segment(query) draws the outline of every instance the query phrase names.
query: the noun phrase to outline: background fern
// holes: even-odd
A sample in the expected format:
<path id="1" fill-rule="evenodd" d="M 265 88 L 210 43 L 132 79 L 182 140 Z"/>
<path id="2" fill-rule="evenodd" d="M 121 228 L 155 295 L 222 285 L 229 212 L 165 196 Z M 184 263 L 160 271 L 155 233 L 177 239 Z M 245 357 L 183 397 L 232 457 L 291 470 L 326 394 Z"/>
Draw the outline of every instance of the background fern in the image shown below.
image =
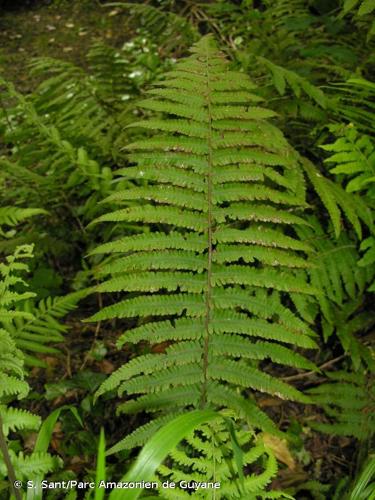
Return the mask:
<path id="1" fill-rule="evenodd" d="M 362 24 L 367 25 L 368 32 L 367 37 L 369 39 L 374 36 L 375 32 L 375 21 L 373 20 L 371 15 L 375 9 L 374 1 L 370 0 L 345 0 L 343 3 L 342 11 L 341 15 L 344 16 L 348 14 L 348 13 L 353 14 L 354 11 L 355 19 L 357 20 Z"/>
<path id="2" fill-rule="evenodd" d="M 26 364 L 47 367 L 46 363 L 42 360 L 29 353 L 58 354 L 59 350 L 46 344 L 57 343 L 62 343 L 65 339 L 64 334 L 68 331 L 68 326 L 57 321 L 64 317 L 71 311 L 76 308 L 79 301 L 88 293 L 85 289 L 81 291 L 75 292 L 59 297 L 49 297 L 36 303 L 33 301 L 23 301 L 22 306 L 17 310 L 21 312 L 25 311 L 30 316 L 12 318 L 8 321 L 4 320 L 3 323 L 4 327 L 14 339 L 18 348 L 22 349 Z"/>
<path id="3" fill-rule="evenodd" d="M 342 371 L 332 373 L 328 373 L 327 375 L 331 382 L 312 389 L 309 392 L 314 395 L 315 402 L 323 406 L 328 416 L 332 419 L 332 423 L 313 423 L 314 427 L 324 432 L 328 432 L 334 434 L 354 436 L 363 441 L 371 441 L 375 432 L 374 409 L 374 384 L 371 376 L 367 377 L 364 373 L 350 373 Z"/>
<path id="4" fill-rule="evenodd" d="M 310 391 L 317 403 L 323 406 L 330 422 L 313 424 L 317 429 L 334 434 L 354 436 L 361 441 L 357 461 L 361 465 L 373 448 L 375 425 L 371 416 L 373 412 L 373 396 L 372 392 L 374 368 L 373 351 L 373 343 L 371 339 L 371 333 L 374 321 L 372 310 L 368 311 L 362 306 L 366 299 L 365 290 L 373 291 L 374 263 L 373 226 L 370 225 L 365 237 L 358 242 L 352 240 L 353 248 L 351 252 L 356 261 L 351 264 L 347 263 L 346 269 L 354 269 L 358 276 L 366 277 L 358 291 L 336 311 L 336 316 L 327 333 L 334 327 L 344 349 L 350 356 L 350 370 L 328 374 L 329 382 L 315 387 Z M 374 85 L 363 79 L 354 78 L 336 86 L 338 90 L 338 111 L 343 110 L 339 123 L 332 124 L 328 126 L 330 142 L 320 146 L 330 155 L 324 160 L 331 173 L 337 176 L 337 181 L 342 183 L 348 193 L 359 193 L 366 202 L 370 211 L 370 221 L 374 220 L 374 201 L 373 180 L 374 175 L 373 119 L 373 107 L 371 101 Z M 357 332 L 368 332 L 361 339 Z M 331 264 L 331 269 L 338 268 Z"/>
<path id="5" fill-rule="evenodd" d="M 2 105 L 0 109 L 0 132 L 5 146 L 0 157 L 0 179 L 8 186 L 2 203 L 10 206 L 15 204 L 18 211 L 23 207 L 35 206 L 48 211 L 48 217 L 36 219 L 25 224 L 29 237 L 27 241 L 15 241 L 15 245 L 37 241 L 36 254 L 44 253 L 44 258 L 66 259 L 69 254 L 71 261 L 77 260 L 81 263 L 81 250 L 95 244 L 95 235 L 88 235 L 85 225 L 101 212 L 98 201 L 113 191 L 112 168 L 126 165 L 126 160 L 121 148 L 124 141 L 129 141 L 130 130 L 126 127 L 134 117 L 133 99 L 140 94 L 142 86 L 157 78 L 162 69 L 171 66 L 170 60 L 162 61 L 157 51 L 157 45 L 139 34 L 131 41 L 116 49 L 102 43 L 93 45 L 87 55 L 88 69 L 84 70 L 77 65 L 53 58 L 35 58 L 30 65 L 30 72 L 39 83 L 33 93 L 25 97 L 10 83 L 0 78 L 0 85 L 4 89 Z M 4 250 L 13 248 L 4 242 Z M 77 230 L 71 232 L 72 224 Z"/>
<path id="6" fill-rule="evenodd" d="M 190 5 L 186 5 L 181 12 L 174 12 L 173 9 L 175 3 L 173 0 L 160 4 L 156 7 L 149 2 L 144 2 L 140 3 L 134 2 L 111 2 L 108 7 L 115 7 L 125 11 L 128 28 L 131 30 L 135 23 L 138 27 L 136 33 L 158 41 L 160 48 L 167 53 L 184 49 L 199 38 L 199 32 L 195 25 L 185 18 L 192 14 Z"/>
<path id="7" fill-rule="evenodd" d="M 332 154 L 326 161 L 329 164 L 334 163 L 335 165 L 331 170 L 333 174 L 346 176 L 350 179 L 346 184 L 346 190 L 350 192 L 365 192 L 370 201 L 370 207 L 374 209 L 375 192 L 374 188 L 375 176 L 375 151 L 373 142 L 370 136 L 358 132 L 352 124 L 346 126 L 332 125 L 329 130 L 339 138 L 333 143 L 321 147 Z M 365 251 L 363 257 L 359 263 L 360 266 L 366 266 L 370 269 L 374 269 L 375 257 L 374 235 L 372 234 L 361 242 L 361 249 Z M 374 291 L 374 283 L 370 289 L 370 291 Z"/>
<path id="8" fill-rule="evenodd" d="M 307 271 L 314 286 L 324 292 L 315 298 L 307 297 L 295 297 L 295 303 L 304 318 L 312 323 L 316 323 L 318 314 L 321 313 L 322 327 L 324 340 L 328 341 L 332 334 L 336 333 L 345 351 L 351 355 L 354 365 L 358 368 L 361 363 L 361 359 L 371 359 L 371 353 L 360 341 L 356 335 L 359 331 L 363 333 L 370 331 L 375 319 L 374 314 L 362 310 L 366 290 L 374 275 L 374 270 L 370 267 L 365 268 L 360 266 L 361 256 L 354 239 L 345 234 L 341 235 L 338 240 L 333 240 L 325 232 L 316 218 L 310 218 L 311 227 L 302 227 L 298 229 L 298 234 L 312 244 L 316 251 L 311 260 L 311 266 Z"/>
<path id="9" fill-rule="evenodd" d="M 32 246 L 24 246 L 18 247 L 13 255 L 7 257 L 6 262 L 0 264 L 0 271 L 2 279 L 0 283 L 0 321 L 3 326 L 0 330 L 0 422 L 2 428 L 1 439 L 9 437 L 7 441 L 2 442 L 0 457 L 0 479 L 5 479 L 9 474 L 9 480 L 22 479 L 29 479 L 35 475 L 44 474 L 58 468 L 60 461 L 57 457 L 53 457 L 47 453 L 37 452 L 27 455 L 17 449 L 16 442 L 12 443 L 9 434 L 20 430 L 36 430 L 40 427 L 41 421 L 40 417 L 25 410 L 8 405 L 16 399 L 23 399 L 29 391 L 29 384 L 25 381 L 24 362 L 24 356 L 7 330 L 5 325 L 11 321 L 32 321 L 32 314 L 28 312 L 14 309 L 16 304 L 28 298 L 32 293 L 27 292 L 19 293 L 14 290 L 16 285 L 24 282 L 18 273 L 27 271 L 27 266 L 22 260 L 32 257 Z M 8 448 L 7 453 L 14 469 L 15 478 L 12 477 L 4 456 L 4 445 Z"/>
<path id="10" fill-rule="evenodd" d="M 352 123 L 359 132 L 372 135 L 374 131 L 373 120 L 373 116 L 375 107 L 373 101 L 375 94 L 375 84 L 364 78 L 360 78 L 352 76 L 345 81 L 341 81 L 331 86 L 331 92 L 332 107 L 335 112 L 336 122 L 341 123 L 345 119 L 348 123 Z"/>
<path id="11" fill-rule="evenodd" d="M 73 188 L 79 185 L 82 193 L 85 187 L 81 185 L 87 183 L 90 190 L 100 190 L 99 179 L 107 180 L 111 178 L 110 171 L 106 170 L 102 171 L 96 161 L 88 157 L 87 151 L 83 148 L 77 148 L 64 134 L 64 127 L 68 119 L 71 127 L 71 102 L 68 109 L 59 113 L 59 120 L 57 124 L 53 123 L 54 115 L 50 116 L 45 105 L 39 111 L 34 103 L 27 100 L 9 84 L 3 83 L 7 88 L 10 98 L 16 99 L 18 105 L 13 111 L 14 124 L 7 129 L 5 137 L 6 141 L 17 145 L 17 154 L 9 158 L 3 156 L 1 159 L 2 175 L 12 181 L 16 187 L 10 190 L 11 196 L 18 196 L 18 202 L 29 204 L 35 200 L 29 197 L 32 191 L 35 199 L 44 202 L 46 207 L 53 208 L 70 205 L 65 195 L 60 188 L 62 182 Z M 86 130 L 86 138 L 88 143 L 94 128 L 100 121 L 100 127 L 106 126 L 103 115 L 95 116 L 92 110 L 92 102 L 87 113 L 82 112 L 79 106 L 76 110 L 80 117 L 76 124 Z M 76 129 L 71 134 L 80 137 Z M 33 168 L 35 161 L 39 168 Z M 90 127 L 85 126 L 90 121 Z M 34 149 L 37 143 L 39 149 Z M 66 65 L 64 75 L 66 79 Z M 96 130 L 96 137 L 100 134 Z M 48 158 L 45 157 L 48 150 Z M 73 101 L 73 105 L 78 103 Z"/>
<path id="12" fill-rule="evenodd" d="M 32 243 L 33 239 L 32 236 L 23 231 L 23 223 L 30 222 L 30 219 L 38 215 L 45 215 L 48 213 L 44 210 L 39 208 L 25 208 L 13 206 L 2 206 L 0 209 L 0 251 L 4 254 L 8 254 L 15 250 L 19 246 L 23 244 Z"/>

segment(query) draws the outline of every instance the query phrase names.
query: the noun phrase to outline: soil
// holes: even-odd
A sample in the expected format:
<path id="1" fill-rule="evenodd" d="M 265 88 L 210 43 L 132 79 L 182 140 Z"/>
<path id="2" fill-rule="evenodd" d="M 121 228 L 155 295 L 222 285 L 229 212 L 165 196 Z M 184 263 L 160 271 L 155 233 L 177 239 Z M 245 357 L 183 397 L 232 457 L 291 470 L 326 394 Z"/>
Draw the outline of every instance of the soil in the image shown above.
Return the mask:
<path id="1" fill-rule="evenodd" d="M 85 57 L 89 48 L 96 41 L 103 40 L 113 46 L 121 46 L 130 36 L 125 29 L 127 15 L 125 9 L 118 9 L 102 4 L 95 0 L 56 0 L 52 2 L 34 1 L 29 1 L 14 1 L 0 2 L 0 75 L 13 82 L 21 92 L 27 92 L 33 89 L 35 83 L 29 72 L 29 63 L 36 57 L 53 57 L 67 60 L 82 66 L 86 65 Z"/>

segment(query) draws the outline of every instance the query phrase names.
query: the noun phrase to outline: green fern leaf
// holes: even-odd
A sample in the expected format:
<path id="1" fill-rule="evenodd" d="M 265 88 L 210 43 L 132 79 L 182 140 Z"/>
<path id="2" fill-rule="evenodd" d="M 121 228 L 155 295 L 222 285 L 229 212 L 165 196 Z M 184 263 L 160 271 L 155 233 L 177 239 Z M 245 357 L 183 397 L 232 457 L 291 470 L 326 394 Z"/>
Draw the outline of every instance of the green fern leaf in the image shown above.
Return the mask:
<path id="1" fill-rule="evenodd" d="M 24 381 L 17 378 L 13 376 L 10 376 L 2 372 L 0 375 L 1 384 L 0 389 L 0 398 L 3 398 L 5 396 L 16 396 L 20 399 L 24 398 L 28 393 L 30 388 L 28 384 Z"/>
<path id="2" fill-rule="evenodd" d="M 249 425 L 277 432 L 272 422 L 246 394 L 249 390 L 265 392 L 282 398 L 305 402 L 310 399 L 260 368 L 260 361 L 268 360 L 301 369 L 314 369 L 314 365 L 293 349 L 297 347 L 315 348 L 314 333 L 288 298 L 317 296 L 320 290 L 310 281 L 308 256 L 314 255 L 314 246 L 298 233 L 298 228 L 308 228 L 310 224 L 302 212 L 307 208 L 304 170 L 299 157 L 275 127 L 266 121 L 276 114 L 257 105 L 258 99 L 253 93 L 254 85 L 245 74 L 228 70 L 228 63 L 208 35 L 193 47 L 191 56 L 178 64 L 150 93 L 151 97 L 140 102 L 141 108 L 158 113 L 158 117 L 136 122 L 132 125 L 154 131 L 152 136 L 129 145 L 129 160 L 136 165 L 118 171 L 119 180 L 126 180 L 123 188 L 105 199 L 115 208 L 93 222 L 135 222 L 146 231 L 101 245 L 92 252 L 110 255 L 97 268 L 98 275 L 106 278 L 95 290 L 102 292 L 124 292 L 128 294 L 97 312 L 89 321 L 117 318 L 133 318 L 133 325 L 118 339 L 118 344 L 146 342 L 152 345 L 165 343 L 162 353 L 139 355 L 115 371 L 99 388 L 95 397 L 116 389 L 125 400 L 119 407 L 119 412 L 132 413 L 142 411 L 151 412 L 160 423 L 166 414 L 200 406 L 226 407 L 247 421 Z M 255 491 L 269 482 L 271 473 L 248 482 L 248 491 Z M 333 201 L 334 218 L 338 229 L 340 212 Z M 139 432 L 143 440 L 149 430 L 157 428 L 152 425 Z M 138 442 L 131 438 L 120 446 L 129 446 Z"/>
<path id="3" fill-rule="evenodd" d="M 372 436 L 375 432 L 374 386 L 371 374 L 338 371 L 327 375 L 331 381 L 309 390 L 309 392 L 314 402 L 321 405 L 324 409 L 330 421 L 329 423 L 314 423 L 314 428 L 323 432 L 339 435 L 353 436 L 360 440 L 365 440 Z"/>
<path id="4" fill-rule="evenodd" d="M 334 229 L 335 234 L 338 239 L 341 231 L 341 211 L 344 213 L 349 221 L 353 226 L 360 240 L 362 236 L 362 230 L 360 220 L 362 220 L 368 227 L 372 228 L 373 222 L 369 209 L 363 201 L 358 197 L 354 199 L 349 196 L 339 185 L 324 177 L 311 162 L 303 159 L 303 166 L 315 190 L 329 213 Z"/>
<path id="5" fill-rule="evenodd" d="M 212 495 L 212 489 L 194 488 L 194 483 L 220 484 L 220 497 L 230 500 L 237 498 L 247 498 L 253 500 L 257 498 L 280 498 L 280 492 L 272 491 L 265 493 L 266 488 L 277 472 L 277 463 L 271 451 L 267 450 L 260 439 L 256 442 L 251 434 L 239 428 L 238 424 L 227 417 L 224 422 L 218 419 L 209 424 L 200 426 L 191 433 L 179 444 L 177 448 L 171 451 L 167 460 L 158 468 L 157 477 L 160 481 L 168 479 L 180 486 L 173 490 L 172 495 L 168 494 L 168 489 L 165 498 L 183 499 L 188 498 L 207 498 Z M 244 478 L 242 472 L 243 467 L 255 471 Z M 189 493 L 183 485 L 187 483 L 191 484 Z M 236 451 L 233 451 L 233 441 L 236 441 Z"/>
<path id="6" fill-rule="evenodd" d="M 7 408 L 3 406 L 0 406 L 0 414 L 2 419 L 3 427 L 3 431 L 6 437 L 10 431 L 14 432 L 18 430 L 28 429 L 29 430 L 36 430 L 40 427 L 41 421 L 40 417 L 32 414 L 25 410 L 13 408 Z"/>
<path id="7" fill-rule="evenodd" d="M 58 457 L 52 456 L 48 453 L 38 452 L 25 456 L 22 452 L 17 456 L 14 455 L 12 460 L 17 476 L 26 480 L 31 477 L 39 476 L 43 477 L 46 473 L 54 471 L 61 466 L 62 460 Z"/>
<path id="8" fill-rule="evenodd" d="M 60 297 L 50 298 L 41 301 L 36 305 L 32 302 L 25 301 L 22 305 L 22 309 L 18 311 L 22 315 L 17 317 L 3 318 L 3 325 L 15 341 L 16 345 L 21 348 L 26 355 L 31 352 L 57 354 L 58 350 L 45 344 L 55 342 L 53 343 L 61 342 L 64 338 L 63 334 L 67 331 L 67 327 L 62 325 L 58 320 L 76 307 L 78 302 L 88 293 L 87 289 Z M 28 355 L 25 359 L 27 364 L 36 364 L 39 366 L 45 366 L 44 362 Z"/>

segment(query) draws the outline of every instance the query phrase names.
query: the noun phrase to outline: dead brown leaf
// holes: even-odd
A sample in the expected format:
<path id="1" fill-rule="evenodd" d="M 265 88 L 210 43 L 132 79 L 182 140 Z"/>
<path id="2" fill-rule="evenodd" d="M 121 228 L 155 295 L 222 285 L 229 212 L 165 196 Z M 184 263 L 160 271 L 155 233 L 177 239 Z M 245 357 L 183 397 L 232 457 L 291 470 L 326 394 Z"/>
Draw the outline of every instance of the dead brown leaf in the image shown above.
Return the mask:
<path id="1" fill-rule="evenodd" d="M 286 465 L 290 470 L 294 470 L 296 466 L 295 461 L 289 450 L 286 439 L 282 439 L 267 433 L 263 433 L 261 436 L 265 446 L 269 448 L 273 452 L 275 456 L 278 460 Z"/>

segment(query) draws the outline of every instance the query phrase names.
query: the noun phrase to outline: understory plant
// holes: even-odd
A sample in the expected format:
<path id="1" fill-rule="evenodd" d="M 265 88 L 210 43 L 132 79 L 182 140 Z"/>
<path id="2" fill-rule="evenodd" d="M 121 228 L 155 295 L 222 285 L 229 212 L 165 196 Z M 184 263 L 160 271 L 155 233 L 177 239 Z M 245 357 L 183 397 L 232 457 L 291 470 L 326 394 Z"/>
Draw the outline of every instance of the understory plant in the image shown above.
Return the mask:
<path id="1" fill-rule="evenodd" d="M 175 416 L 193 408 L 214 408 L 233 412 L 246 428 L 282 435 L 276 425 L 260 408 L 257 401 L 262 393 L 307 404 L 310 399 L 267 369 L 266 361 L 299 369 L 318 370 L 305 354 L 317 346 L 313 323 L 322 306 L 325 290 L 318 286 L 314 276 L 316 248 L 310 232 L 314 225 L 310 215 L 307 187 L 309 182 L 329 212 L 337 238 L 341 233 L 340 208 L 360 235 L 361 220 L 371 225 L 368 212 L 359 199 L 357 207 L 343 190 L 321 175 L 315 166 L 291 147 L 277 128 L 268 121 L 276 114 L 262 105 L 262 99 L 247 75 L 230 70 L 223 54 L 218 51 L 211 36 L 206 36 L 192 48 L 192 56 L 183 60 L 148 92 L 151 97 L 138 103 L 144 109 L 154 111 L 154 117 L 131 124 L 151 131 L 151 136 L 126 146 L 132 166 L 117 171 L 120 180 L 130 181 L 126 189 L 117 191 L 103 201 L 119 207 L 96 219 L 95 223 L 137 223 L 142 232 L 102 244 L 93 253 L 109 255 L 98 268 L 98 275 L 106 279 L 95 289 L 99 292 L 127 292 L 125 298 L 102 309 L 90 320 L 125 319 L 128 325 L 117 346 L 141 343 L 159 347 L 152 353 L 138 355 L 119 368 L 99 387 L 97 397 L 115 389 L 125 398 L 118 408 L 119 413 L 131 414 L 145 412 L 152 415 L 151 420 L 126 437 L 108 452 L 113 453 L 145 443 L 156 430 Z M 193 474 L 195 462 L 181 456 L 182 463 Z M 171 469 L 160 469 L 165 474 L 180 477 L 171 460 Z M 207 467 L 203 443 L 198 449 L 198 456 Z M 203 441 L 212 442 L 213 436 L 204 432 Z M 222 498 L 233 498 L 223 487 Z M 209 474 L 204 467 L 200 473 Z"/>
<path id="2" fill-rule="evenodd" d="M 23 261 L 32 257 L 32 246 L 25 245 L 17 248 L 13 255 L 8 256 L 5 263 L 0 264 L 0 361 L 0 489 L 10 497 L 15 481 L 27 480 L 39 475 L 43 475 L 61 466 L 60 458 L 52 456 L 45 451 L 36 451 L 31 454 L 26 454 L 20 449 L 16 439 L 11 437 L 13 433 L 25 430 L 37 430 L 41 424 L 41 418 L 27 410 L 17 408 L 14 404 L 17 399 L 22 399 L 26 397 L 30 389 L 26 380 L 26 371 L 24 367 L 24 357 L 13 338 L 12 333 L 7 327 L 10 321 L 29 321 L 33 319 L 33 315 L 29 312 L 16 309 L 17 304 L 33 296 L 32 292 L 25 291 L 21 293 L 15 291 L 16 285 L 26 285 L 20 274 L 28 270 L 27 264 Z M 22 498 L 21 493 L 13 490 L 17 500 Z M 8 478 L 9 484 L 4 480 Z"/>
<path id="3" fill-rule="evenodd" d="M 373 328 L 375 323 L 373 304 L 375 267 L 374 168 L 373 0 L 222 0 L 203 2 L 150 0 L 145 2 L 98 3 L 107 41 L 96 41 L 82 60 L 72 49 L 68 60 L 40 56 L 30 64 L 30 91 L 20 93 L 5 70 L 0 80 L 0 251 L 1 257 L 0 422 L 0 494 L 32 500 L 63 498 L 89 500 L 147 498 L 265 499 L 275 498 L 367 500 L 373 496 L 375 433 Z M 152 490 L 24 491 L 10 493 L 6 478 L 41 480 L 45 473 L 50 480 L 145 480 L 176 482 L 177 488 Z M 74 317 L 63 319 L 87 294 L 89 284 L 96 295 L 81 303 Z M 29 287 L 20 278 L 31 253 Z M 144 448 L 131 472 L 128 467 L 140 445 Z M 202 488 L 205 482 L 220 483 L 220 489 Z M 61 411 L 71 409 L 55 427 Z"/>
<path id="4" fill-rule="evenodd" d="M 117 173 L 135 181 L 132 186 L 105 199 L 120 205 L 118 210 L 102 216 L 95 222 L 124 221 L 152 224 L 150 232 L 123 238 L 103 245 L 94 252 L 115 254 L 99 271 L 111 277 L 96 289 L 101 292 L 126 290 L 131 296 L 98 312 L 91 320 L 142 317 L 142 323 L 127 331 L 118 342 L 167 342 L 165 354 L 140 356 L 113 374 L 100 389 L 99 395 L 118 386 L 129 395 L 137 394 L 121 406 L 121 411 L 130 412 L 152 408 L 179 411 L 187 406 L 202 407 L 224 404 L 245 416 L 250 416 L 253 425 L 270 430 L 274 426 L 254 403 L 251 397 L 243 397 L 236 388 L 256 390 L 306 402 L 305 397 L 293 388 L 258 369 L 256 361 L 270 357 L 273 361 L 310 369 L 314 366 L 300 354 L 274 340 L 304 348 L 315 348 L 314 334 L 283 300 L 283 292 L 312 295 L 319 292 L 309 283 L 305 272 L 310 245 L 294 235 L 293 228 L 307 223 L 301 216 L 306 205 L 303 173 L 298 156 L 283 138 L 281 133 L 265 120 L 275 113 L 259 106 L 254 86 L 246 75 L 229 71 L 225 60 L 215 47 L 211 37 L 206 37 L 194 47 L 192 56 L 178 64 L 174 71 L 167 73 L 166 80 L 150 91 L 153 97 L 140 103 L 143 107 L 170 115 L 132 124 L 161 132 L 156 136 L 129 145 L 130 160 L 138 164 Z"/>

